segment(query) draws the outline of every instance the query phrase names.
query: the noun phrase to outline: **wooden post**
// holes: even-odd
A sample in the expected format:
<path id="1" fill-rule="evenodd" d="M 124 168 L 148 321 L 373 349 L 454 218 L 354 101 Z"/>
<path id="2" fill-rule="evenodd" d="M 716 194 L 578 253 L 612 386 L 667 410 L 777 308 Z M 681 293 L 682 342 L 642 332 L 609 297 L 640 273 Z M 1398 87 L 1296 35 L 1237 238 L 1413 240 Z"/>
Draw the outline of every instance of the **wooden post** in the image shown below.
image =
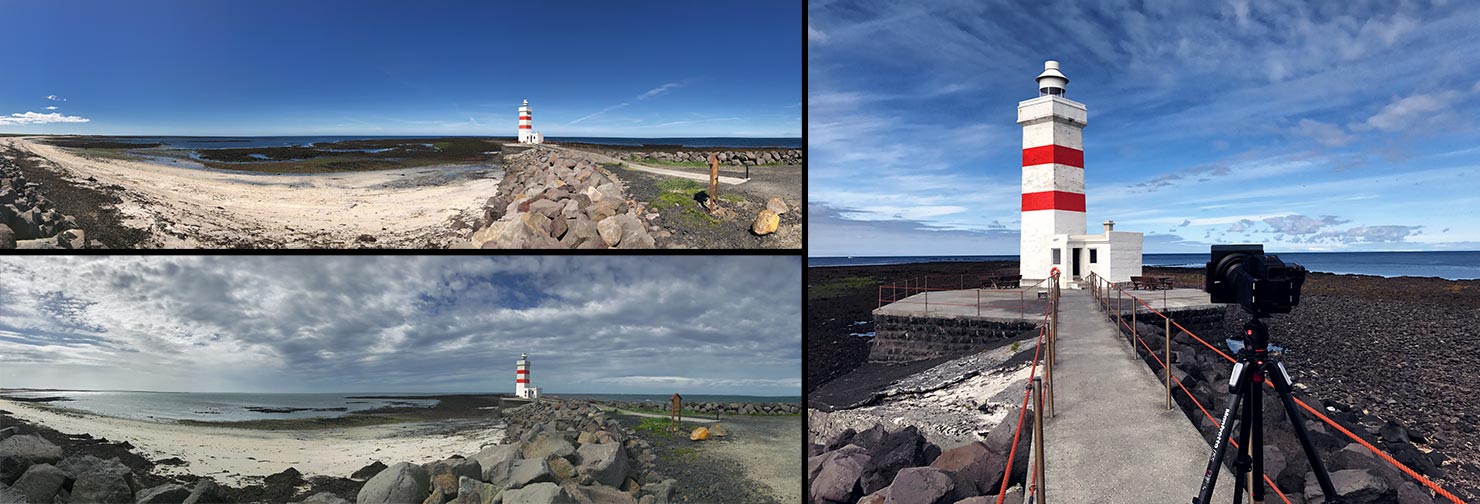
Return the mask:
<path id="1" fill-rule="evenodd" d="M 1040 377 L 1034 377 L 1035 397 L 1035 421 L 1034 432 L 1036 440 L 1034 444 L 1037 472 L 1037 479 L 1034 483 L 1036 487 L 1037 504 L 1045 504 L 1045 491 L 1046 481 L 1044 457 L 1043 413 L 1042 381 Z"/>
<path id="2" fill-rule="evenodd" d="M 1166 375 L 1165 379 L 1166 395 L 1166 409 L 1171 410 L 1171 390 L 1172 378 L 1170 356 L 1170 332 L 1171 322 L 1170 317 L 1165 315 L 1165 336 L 1164 359 Z"/>
<path id="3" fill-rule="evenodd" d="M 709 158 L 710 170 L 710 178 L 708 198 L 709 208 L 711 212 L 718 208 L 718 176 L 718 166 L 719 162 L 717 158 L 717 153 L 712 153 Z M 747 179 L 748 177 L 748 166 L 747 168 Z"/>

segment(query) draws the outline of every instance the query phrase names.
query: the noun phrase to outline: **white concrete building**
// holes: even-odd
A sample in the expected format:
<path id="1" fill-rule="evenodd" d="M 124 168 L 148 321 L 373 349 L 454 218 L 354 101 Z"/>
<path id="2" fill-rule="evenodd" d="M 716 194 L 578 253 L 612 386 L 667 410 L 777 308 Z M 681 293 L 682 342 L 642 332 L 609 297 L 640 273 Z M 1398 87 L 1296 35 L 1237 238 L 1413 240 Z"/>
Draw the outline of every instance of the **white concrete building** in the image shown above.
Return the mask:
<path id="1" fill-rule="evenodd" d="M 1057 268 L 1065 280 L 1085 278 L 1092 272 L 1111 281 L 1120 282 L 1141 274 L 1143 233 L 1113 231 L 1113 221 L 1106 221 L 1103 234 L 1087 235 L 1082 130 L 1087 124 L 1086 105 L 1064 98 L 1068 78 L 1060 71 L 1058 61 L 1046 61 L 1044 70 L 1036 79 L 1039 86 L 1039 97 L 1020 102 L 1018 109 L 1018 123 L 1023 127 L 1020 271 L 1025 285 L 1048 277 L 1052 269 Z M 1075 287 L 1074 282 L 1065 282 L 1064 287 Z"/>
<path id="2" fill-rule="evenodd" d="M 526 98 L 519 109 L 518 143 L 537 144 L 543 143 L 543 135 L 532 130 L 532 111 Z"/>
<path id="3" fill-rule="evenodd" d="M 520 398 L 535 399 L 539 398 L 539 388 L 530 386 L 529 364 L 528 366 L 527 354 L 522 354 L 516 365 L 516 389 L 515 396 Z"/>

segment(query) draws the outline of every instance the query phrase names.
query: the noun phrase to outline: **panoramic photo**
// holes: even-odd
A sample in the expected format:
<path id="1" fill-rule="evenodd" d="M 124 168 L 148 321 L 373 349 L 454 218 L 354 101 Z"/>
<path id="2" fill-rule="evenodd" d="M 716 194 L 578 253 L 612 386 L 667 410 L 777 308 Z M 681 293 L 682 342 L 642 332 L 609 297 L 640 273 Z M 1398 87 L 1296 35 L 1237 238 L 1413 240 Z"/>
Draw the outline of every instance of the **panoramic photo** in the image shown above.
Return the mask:
<path id="1" fill-rule="evenodd" d="M 806 380 L 808 501 L 816 504 L 900 502 L 956 503 L 1095 502 L 1463 503 L 1480 501 L 1480 225 L 1480 200 L 1470 182 L 1480 159 L 1480 5 L 1461 2 L 888 2 L 825 0 L 807 4 L 808 144 L 816 165 L 808 173 Z"/>
<path id="2" fill-rule="evenodd" d="M 268 2 L 5 2 L 0 18 L 18 21 L 0 32 L 0 45 L 15 48 L 0 96 L 0 248 L 40 249 L 281 248 L 700 249 L 801 249 L 804 222 L 800 10 L 795 2 L 520 3 Z"/>
<path id="3" fill-rule="evenodd" d="M 11 503 L 546 503 L 790 503 L 802 500 L 800 257 L 556 257 L 266 256 L 36 257 L 0 257 L 0 502 Z"/>

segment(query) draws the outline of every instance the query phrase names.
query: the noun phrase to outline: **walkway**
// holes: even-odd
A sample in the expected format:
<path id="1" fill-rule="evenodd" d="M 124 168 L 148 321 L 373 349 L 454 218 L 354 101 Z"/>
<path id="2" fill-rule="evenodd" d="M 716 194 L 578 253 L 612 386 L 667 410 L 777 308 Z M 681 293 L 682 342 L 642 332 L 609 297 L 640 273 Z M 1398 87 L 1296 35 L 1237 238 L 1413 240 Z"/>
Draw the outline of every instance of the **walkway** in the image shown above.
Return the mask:
<path id="1" fill-rule="evenodd" d="M 590 155 L 595 161 L 602 163 L 620 163 L 628 169 L 652 173 L 665 176 L 683 178 L 708 183 L 709 177 L 707 168 L 702 172 L 691 172 L 674 169 L 659 168 L 638 164 L 628 160 L 621 160 L 592 151 L 581 150 L 582 153 Z M 719 182 L 728 185 L 736 185 L 744 183 L 749 179 L 725 176 L 719 176 Z M 547 144 L 546 147 L 564 151 L 566 148 Z"/>
<path id="2" fill-rule="evenodd" d="M 1178 409 L 1165 410 L 1164 387 L 1096 308 L 1089 291 L 1063 289 L 1060 298 L 1058 349 L 1054 370 L 1054 417 L 1045 421 L 1047 500 L 1056 503 L 1118 503 L 1189 502 L 1196 496 L 1211 449 Z M 1225 468 L 1219 477 L 1214 503 L 1231 502 L 1233 480 Z"/>

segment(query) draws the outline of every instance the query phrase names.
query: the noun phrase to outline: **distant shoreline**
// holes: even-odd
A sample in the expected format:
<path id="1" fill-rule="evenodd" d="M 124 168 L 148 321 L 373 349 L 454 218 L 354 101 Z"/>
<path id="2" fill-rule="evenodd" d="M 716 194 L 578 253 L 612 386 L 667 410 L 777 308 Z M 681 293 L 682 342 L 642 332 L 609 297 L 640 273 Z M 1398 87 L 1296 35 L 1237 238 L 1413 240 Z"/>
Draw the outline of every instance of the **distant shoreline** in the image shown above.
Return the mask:
<path id="1" fill-rule="evenodd" d="M 1350 251 L 1346 252 L 1268 252 L 1286 261 L 1300 264 L 1313 272 L 1328 274 L 1383 277 L 1439 278 L 1449 280 L 1467 280 L 1480 279 L 1480 251 L 1407 251 L 1395 252 Z M 809 269 L 816 268 L 923 265 L 927 264 L 946 265 L 973 263 L 1017 262 L 1017 255 L 983 255 L 979 256 L 812 256 L 807 258 Z M 1147 268 L 1201 268 L 1201 264 L 1206 261 L 1207 254 L 1168 253 L 1164 254 L 1145 254 L 1143 262 Z"/>

